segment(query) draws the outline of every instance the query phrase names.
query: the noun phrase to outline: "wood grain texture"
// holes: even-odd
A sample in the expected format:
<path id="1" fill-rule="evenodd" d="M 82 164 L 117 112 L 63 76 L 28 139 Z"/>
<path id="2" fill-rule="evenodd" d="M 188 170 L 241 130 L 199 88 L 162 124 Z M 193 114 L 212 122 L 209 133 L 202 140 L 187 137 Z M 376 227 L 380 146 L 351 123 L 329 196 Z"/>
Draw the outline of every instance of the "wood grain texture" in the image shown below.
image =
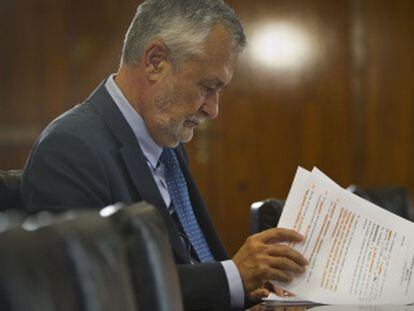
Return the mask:
<path id="1" fill-rule="evenodd" d="M 364 16 L 364 26 L 366 30 L 366 60 L 363 77 L 364 115 L 365 124 L 363 134 L 365 149 L 363 171 L 361 183 L 374 186 L 385 184 L 404 184 L 414 191 L 414 171 L 413 167 L 414 147 L 414 9 L 414 1 L 398 1 L 389 2 L 365 1 L 362 9 Z"/>
<path id="2" fill-rule="evenodd" d="M 15 132 L 19 129 L 27 127 L 41 129 L 54 118 L 77 103 L 84 100 L 99 82 L 117 69 L 123 36 L 136 9 L 136 1 L 124 1 L 117 3 L 111 0 L 82 2 L 66 0 L 58 1 L 49 0 L 29 1 L 21 0 L 11 1 L 5 0 L 0 3 L 0 39 L 2 43 L 0 62 L 1 73 L 0 78 L 0 139 L 9 131 Z M 4 145 L 10 145 L 9 138 L 0 140 L 0 152 L 9 160 L 0 162 L 2 169 L 23 166 L 25 156 L 14 157 Z M 22 144 L 23 150 L 29 150 L 34 140 L 28 142 L 20 139 L 18 143 Z"/>
<path id="3" fill-rule="evenodd" d="M 296 70 L 271 70 L 251 58 L 251 46 L 241 58 L 232 85 L 223 93 L 221 108 L 221 116 L 212 124 L 218 149 L 211 149 L 212 159 L 206 166 L 215 171 L 216 176 L 215 185 L 204 185 L 208 188 L 215 187 L 214 191 L 210 190 L 207 200 L 214 195 L 218 196 L 212 205 L 216 208 L 216 222 L 220 232 L 229 249 L 233 254 L 248 235 L 248 217 L 249 205 L 256 200 L 268 197 L 286 197 L 297 166 L 301 165 L 307 168 L 318 166 L 344 185 L 352 181 L 352 147 L 351 143 L 352 127 L 352 114 L 350 110 L 348 90 L 348 46 L 347 11 L 342 9 L 347 5 L 345 1 L 329 3 L 325 1 L 268 1 L 261 0 L 250 6 L 247 2 L 233 1 L 234 6 L 244 20 L 248 36 L 253 39 L 252 34 L 265 23 L 284 23 L 303 29 L 311 42 L 316 42 L 317 56 L 310 63 Z"/>
<path id="4" fill-rule="evenodd" d="M 216 225 L 231 254 L 235 252 L 248 235 L 248 220 L 249 206 L 253 201 L 268 197 L 286 197 L 298 164 L 309 169 L 318 166 L 343 186 L 353 183 L 368 186 L 399 184 L 414 190 L 414 173 L 412 168 L 414 129 L 413 101 L 414 93 L 414 2 L 410 0 L 340 0 L 336 1 L 314 0 L 230 0 L 244 22 L 250 43 L 265 24 L 285 24 L 298 28 L 312 45 L 313 53 L 307 62 L 293 70 L 272 69 L 253 59 L 254 46 L 250 45 L 241 57 L 232 83 L 222 94 L 219 118 L 197 131 L 195 138 L 188 146 L 193 171 L 207 202 Z M 139 1 L 93 0 L 89 1 L 71 0 L 12 0 L 0 1 L 0 69 L 0 167 L 4 169 L 22 167 L 34 137 L 33 131 L 38 131 L 54 118 L 88 96 L 97 84 L 117 69 L 123 37 Z"/>

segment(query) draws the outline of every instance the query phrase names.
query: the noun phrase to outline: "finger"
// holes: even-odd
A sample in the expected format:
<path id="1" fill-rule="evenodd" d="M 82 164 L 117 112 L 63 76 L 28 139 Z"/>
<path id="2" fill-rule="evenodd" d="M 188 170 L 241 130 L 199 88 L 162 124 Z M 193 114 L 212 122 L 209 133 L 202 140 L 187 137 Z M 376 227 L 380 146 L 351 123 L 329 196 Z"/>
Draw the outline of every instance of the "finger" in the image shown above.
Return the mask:
<path id="1" fill-rule="evenodd" d="M 258 234 L 260 240 L 264 243 L 290 242 L 301 242 L 305 239 L 304 238 L 301 234 L 294 230 L 285 228 L 273 228 L 266 230 Z"/>
<path id="2" fill-rule="evenodd" d="M 268 267 L 264 269 L 263 270 L 261 274 L 261 279 L 264 281 L 272 280 L 276 280 L 283 283 L 287 283 L 291 282 L 293 278 L 289 272 L 282 270 L 276 269 L 269 267 Z"/>
<path id="3" fill-rule="evenodd" d="M 282 288 L 278 287 L 276 287 L 274 291 L 277 296 L 281 297 L 285 297 L 285 292 Z"/>
<path id="4" fill-rule="evenodd" d="M 290 297 L 295 296 L 294 294 L 288 291 L 287 291 L 280 287 L 274 286 L 274 284 L 270 282 L 264 282 L 266 283 L 262 286 L 267 289 L 271 292 L 273 292 L 280 297 Z"/>
<path id="5" fill-rule="evenodd" d="M 309 263 L 307 259 L 300 253 L 294 249 L 286 245 L 276 244 L 272 245 L 268 245 L 267 250 L 266 248 L 266 253 L 274 257 L 287 257 L 302 266 L 308 265 Z"/>
<path id="6" fill-rule="evenodd" d="M 270 294 L 269 290 L 268 290 L 264 288 L 260 288 L 255 290 L 248 295 L 251 300 L 256 301 L 266 297 Z"/>
<path id="7" fill-rule="evenodd" d="M 288 291 L 283 291 L 285 292 L 285 296 L 290 297 L 296 296 L 294 294 Z"/>
<path id="8" fill-rule="evenodd" d="M 269 281 L 266 281 L 265 283 L 264 281 L 263 288 L 265 288 L 271 292 L 276 292 L 277 287 L 275 287 L 273 283 Z"/>
<path id="9" fill-rule="evenodd" d="M 294 261 L 288 258 L 284 257 L 273 257 L 269 256 L 265 258 L 266 264 L 270 266 L 271 268 L 301 274 L 305 272 L 305 268 L 301 265 L 298 264 Z"/>

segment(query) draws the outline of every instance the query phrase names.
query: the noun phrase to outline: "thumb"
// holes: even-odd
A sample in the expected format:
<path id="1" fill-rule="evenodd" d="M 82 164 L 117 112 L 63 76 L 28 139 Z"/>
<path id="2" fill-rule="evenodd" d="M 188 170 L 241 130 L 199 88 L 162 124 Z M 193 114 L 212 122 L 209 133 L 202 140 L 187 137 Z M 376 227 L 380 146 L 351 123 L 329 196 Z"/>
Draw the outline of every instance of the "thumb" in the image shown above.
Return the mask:
<path id="1" fill-rule="evenodd" d="M 269 290 L 268 290 L 264 288 L 259 288 L 255 290 L 251 292 L 250 292 L 248 296 L 250 300 L 254 301 L 258 301 L 266 297 L 270 294 Z"/>

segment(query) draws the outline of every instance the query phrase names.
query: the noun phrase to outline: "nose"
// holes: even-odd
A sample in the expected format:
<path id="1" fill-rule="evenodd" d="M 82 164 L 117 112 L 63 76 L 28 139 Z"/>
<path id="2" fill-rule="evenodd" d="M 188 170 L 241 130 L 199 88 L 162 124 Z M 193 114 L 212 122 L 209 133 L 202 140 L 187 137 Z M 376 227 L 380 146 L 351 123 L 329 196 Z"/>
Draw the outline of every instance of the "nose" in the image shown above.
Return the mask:
<path id="1" fill-rule="evenodd" d="M 219 112 L 219 94 L 217 91 L 207 97 L 204 103 L 201 107 L 202 112 L 210 119 L 214 119 L 218 116 Z"/>

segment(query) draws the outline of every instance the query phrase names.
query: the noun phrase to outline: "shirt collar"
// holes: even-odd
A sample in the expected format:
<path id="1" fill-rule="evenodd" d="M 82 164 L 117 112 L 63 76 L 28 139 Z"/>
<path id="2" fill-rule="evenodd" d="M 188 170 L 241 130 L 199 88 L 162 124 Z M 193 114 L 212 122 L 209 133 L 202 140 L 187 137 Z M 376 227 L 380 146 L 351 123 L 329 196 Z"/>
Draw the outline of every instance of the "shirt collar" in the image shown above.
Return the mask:
<path id="1" fill-rule="evenodd" d="M 153 167 L 156 168 L 162 151 L 162 147 L 157 144 L 152 138 L 149 133 L 144 120 L 130 104 L 116 83 L 114 79 L 116 75 L 112 74 L 107 80 L 105 84 L 105 87 L 133 131 L 133 132 L 136 137 L 144 155 Z"/>

